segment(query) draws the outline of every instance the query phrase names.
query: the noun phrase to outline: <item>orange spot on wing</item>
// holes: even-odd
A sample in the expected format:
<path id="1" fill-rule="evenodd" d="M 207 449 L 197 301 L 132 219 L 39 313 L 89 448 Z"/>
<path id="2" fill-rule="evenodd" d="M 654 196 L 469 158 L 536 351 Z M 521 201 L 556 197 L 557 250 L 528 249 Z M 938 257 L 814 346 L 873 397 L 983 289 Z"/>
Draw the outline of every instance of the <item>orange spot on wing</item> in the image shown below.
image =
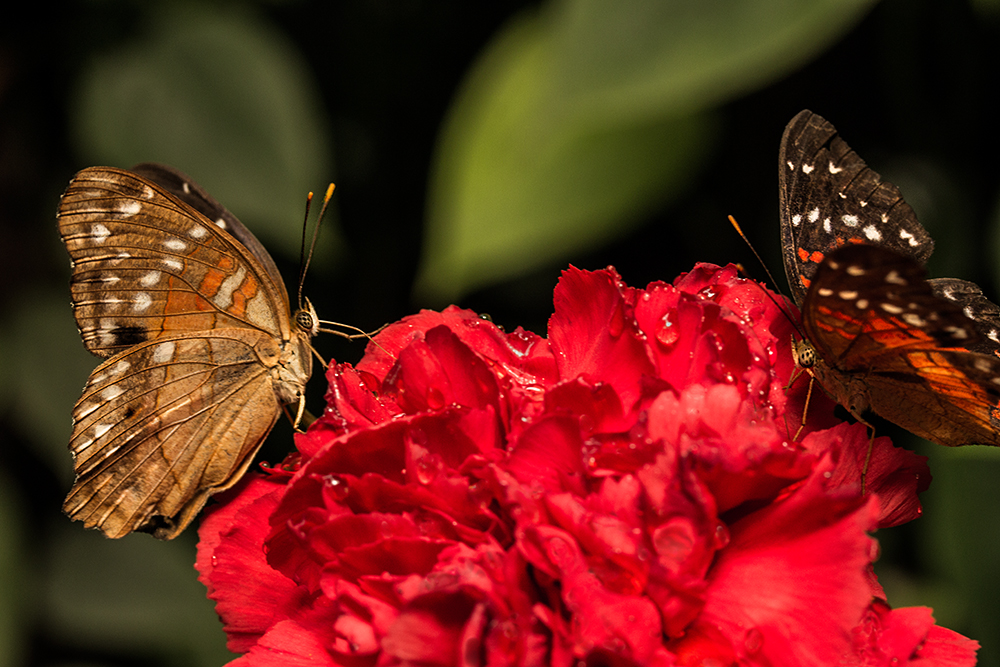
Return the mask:
<path id="1" fill-rule="evenodd" d="M 248 274 L 239 287 L 233 294 L 233 303 L 227 311 L 237 317 L 241 317 L 245 316 L 247 304 L 258 292 L 260 287 L 258 282 L 255 277 Z"/>

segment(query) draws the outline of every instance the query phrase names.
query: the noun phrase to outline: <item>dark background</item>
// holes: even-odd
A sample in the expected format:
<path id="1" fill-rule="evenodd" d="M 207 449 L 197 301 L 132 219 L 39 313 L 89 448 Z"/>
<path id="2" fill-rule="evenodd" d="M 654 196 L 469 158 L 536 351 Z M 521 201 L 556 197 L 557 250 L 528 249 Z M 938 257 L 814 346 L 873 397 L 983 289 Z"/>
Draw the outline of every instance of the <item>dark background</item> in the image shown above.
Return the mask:
<path id="1" fill-rule="evenodd" d="M 195 530 L 168 544 L 138 534 L 113 543 L 64 519 L 59 508 L 71 479 L 71 458 L 65 449 L 71 405 L 95 361 L 82 350 L 69 313 L 68 266 L 53 223 L 58 196 L 74 172 L 99 160 L 77 120 L 80 82 L 97 58 L 110 57 L 150 29 L 144 3 L 23 4 L 21 19 L 3 21 L 0 34 L 0 526 L 0 665 L 219 665 L 228 659 L 223 634 L 193 570 Z M 554 285 L 567 262 L 590 270 L 613 264 L 631 286 L 672 279 L 698 262 L 741 262 L 757 275 L 761 270 L 725 220 L 730 213 L 738 218 L 784 289 L 778 238 L 776 153 L 783 126 L 802 107 L 826 116 L 870 165 L 900 187 L 938 243 L 929 272 L 975 280 L 997 298 L 998 135 L 995 123 L 1000 10 L 995 2 L 892 0 L 878 4 L 814 56 L 793 58 L 764 83 L 696 111 L 711 128 L 682 190 L 592 246 L 563 253 L 488 285 L 458 292 L 458 304 L 490 315 L 509 330 L 520 325 L 544 335 Z M 431 169 L 446 115 L 474 63 L 511 18 L 550 5 L 525 2 L 291 2 L 253 5 L 256 17 L 286 39 L 306 65 L 327 132 L 314 142 L 329 157 L 330 173 L 315 173 L 296 196 L 337 181 L 329 235 L 338 240 L 310 275 L 306 290 L 322 316 L 370 329 L 425 307 L 443 307 L 432 295 L 414 296 L 414 282 L 421 263 Z M 884 554 L 876 569 L 893 606 L 932 605 L 939 623 L 982 641 L 981 665 L 1000 665 L 1000 602 L 997 458 L 983 447 L 952 452 L 917 441 L 879 422 L 877 431 L 932 457 L 933 489 L 924 496 L 925 516 L 912 524 L 878 534 Z M 356 363 L 364 347 L 327 337 L 318 344 L 325 356 Z M 289 428 L 280 423 L 264 454 L 273 461 L 289 449 Z M 281 232 L 298 244 L 300 204 L 289 210 Z M 294 253 L 273 253 L 288 279 L 298 267 Z M 322 409 L 322 379 L 311 385 L 311 409 Z M 198 173 L 198 180 L 237 213 L 241 210 L 208 185 L 214 174 Z M 782 2 L 760 5 L 781 12 Z"/>

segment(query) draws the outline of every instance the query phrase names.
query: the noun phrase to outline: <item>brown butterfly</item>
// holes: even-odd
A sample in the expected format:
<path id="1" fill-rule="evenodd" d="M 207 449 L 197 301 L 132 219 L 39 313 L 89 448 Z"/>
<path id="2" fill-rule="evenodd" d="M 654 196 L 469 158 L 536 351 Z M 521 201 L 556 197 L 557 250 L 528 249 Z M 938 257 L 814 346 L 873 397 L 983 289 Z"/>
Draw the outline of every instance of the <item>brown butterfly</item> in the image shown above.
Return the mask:
<path id="1" fill-rule="evenodd" d="M 296 425 L 304 410 L 304 389 L 312 368 L 310 340 L 319 330 L 319 322 L 308 300 L 292 315 L 288 294 L 273 260 L 252 234 L 230 213 L 181 172 L 159 165 L 141 164 L 128 171 L 107 167 L 86 168 L 75 176 L 59 201 L 58 228 L 71 258 L 73 311 L 86 349 L 106 360 L 92 373 L 74 410 L 71 443 L 77 478 L 62 508 L 71 517 L 116 539 L 133 531 L 149 532 L 161 539 L 172 539 L 188 525 L 210 496 L 233 486 L 244 473 L 285 405 L 296 405 Z"/>

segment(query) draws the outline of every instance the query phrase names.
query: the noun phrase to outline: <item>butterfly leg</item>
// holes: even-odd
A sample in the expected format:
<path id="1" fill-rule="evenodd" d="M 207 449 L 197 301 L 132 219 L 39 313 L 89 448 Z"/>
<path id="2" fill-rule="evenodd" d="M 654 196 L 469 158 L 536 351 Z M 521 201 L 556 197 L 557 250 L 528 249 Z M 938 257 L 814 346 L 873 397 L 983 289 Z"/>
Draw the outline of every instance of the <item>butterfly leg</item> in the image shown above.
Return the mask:
<path id="1" fill-rule="evenodd" d="M 376 335 L 388 326 L 388 324 L 384 324 L 377 329 L 371 332 L 366 332 L 359 328 L 354 326 L 331 321 L 322 321 L 321 319 L 320 324 L 327 325 L 337 328 L 326 328 L 322 327 L 318 330 L 326 333 L 330 333 L 351 340 L 366 338 L 370 340 Z M 353 330 L 356 333 L 346 333 Z"/>
<path id="2" fill-rule="evenodd" d="M 812 392 L 815 380 L 815 379 L 810 372 L 808 386 L 805 400 L 802 411 L 800 424 L 793 438 L 793 441 L 797 441 L 801 433 L 805 427 L 808 413 L 808 409 L 811 399 Z M 797 374 L 795 378 L 797 380 Z"/>
<path id="3" fill-rule="evenodd" d="M 870 430 L 870 437 L 865 459 L 862 469 L 861 476 L 861 493 L 864 497 L 866 490 L 867 473 L 873 449 L 875 433 L 874 427 L 862 420 L 861 420 Z"/>

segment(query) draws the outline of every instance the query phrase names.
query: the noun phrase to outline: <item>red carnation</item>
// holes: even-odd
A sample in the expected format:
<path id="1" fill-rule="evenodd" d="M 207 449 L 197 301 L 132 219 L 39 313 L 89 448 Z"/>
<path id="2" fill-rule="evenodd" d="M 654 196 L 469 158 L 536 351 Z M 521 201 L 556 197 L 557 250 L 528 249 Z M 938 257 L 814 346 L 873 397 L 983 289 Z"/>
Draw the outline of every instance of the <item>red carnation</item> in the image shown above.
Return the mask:
<path id="1" fill-rule="evenodd" d="M 329 368 L 328 409 L 297 442 L 301 463 L 296 472 L 252 476 L 229 503 L 218 507 L 201 523 L 198 568 L 243 665 L 565 665 L 588 664 L 695 665 L 973 665 L 977 643 L 934 625 L 928 609 L 890 609 L 870 567 L 878 548 L 870 532 L 915 518 L 930 476 L 923 459 L 876 438 L 863 497 L 859 484 L 869 439 L 863 425 L 838 422 L 829 400 L 814 393 L 803 435 L 793 443 L 803 409 L 805 380 L 785 391 L 791 372 L 791 324 L 758 284 L 739 278 L 734 269 L 702 265 L 674 282 L 629 289 L 614 271 L 566 271 L 558 287 L 547 339 L 519 329 L 510 333 L 458 307 L 411 316 L 379 333 L 356 368 L 343 364 Z"/>

